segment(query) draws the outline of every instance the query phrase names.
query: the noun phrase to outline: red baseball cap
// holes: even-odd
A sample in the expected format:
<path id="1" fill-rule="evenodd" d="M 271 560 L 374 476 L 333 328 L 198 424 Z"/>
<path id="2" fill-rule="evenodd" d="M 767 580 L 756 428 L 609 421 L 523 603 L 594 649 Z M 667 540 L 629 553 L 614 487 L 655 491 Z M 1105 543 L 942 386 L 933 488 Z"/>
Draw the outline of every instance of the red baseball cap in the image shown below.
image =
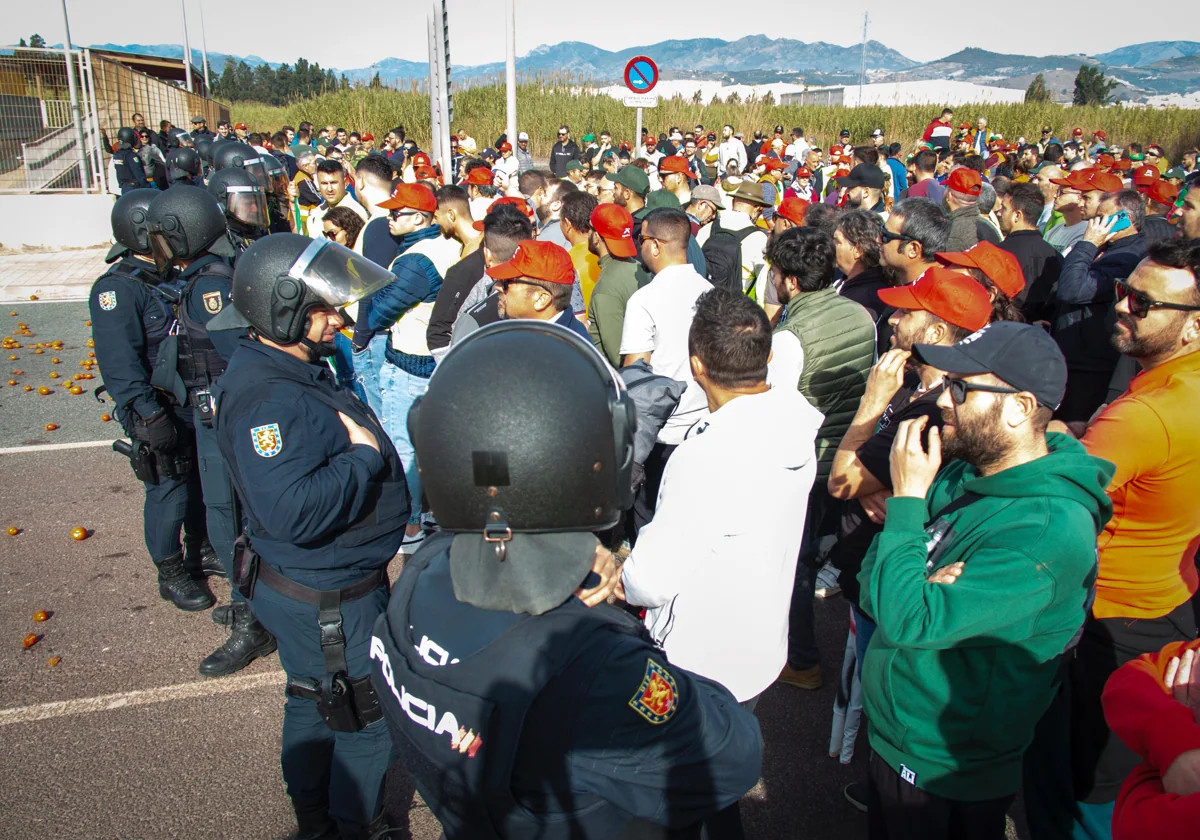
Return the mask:
<path id="1" fill-rule="evenodd" d="M 978 197 L 981 193 L 982 180 L 979 173 L 972 169 L 961 167 L 951 172 L 946 184 L 947 188 L 968 195 Z"/>
<path id="2" fill-rule="evenodd" d="M 1102 139 L 1106 139 L 1106 132 L 1101 129 L 1094 132 L 1094 136 L 1100 137 Z"/>
<path id="3" fill-rule="evenodd" d="M 776 210 L 776 215 L 784 218 L 792 222 L 797 225 L 803 225 L 807 210 L 811 203 L 796 196 L 786 196 Z"/>
<path id="4" fill-rule="evenodd" d="M 489 167 L 483 166 L 477 166 L 469 172 L 465 183 L 469 185 L 486 186 L 492 185 L 493 181 L 493 176 L 492 171 Z"/>
<path id="5" fill-rule="evenodd" d="M 374 136 L 370 133 L 365 133 L 359 138 L 363 141 L 374 141 Z"/>
<path id="6" fill-rule="evenodd" d="M 1086 191 L 1094 189 L 1090 184 L 1090 175 L 1097 170 L 1091 168 L 1087 168 L 1070 171 L 1065 178 L 1054 178 L 1050 179 L 1051 183 L 1055 184 L 1062 187 L 1066 187 L 1081 191 Z"/>
<path id="7" fill-rule="evenodd" d="M 1022 268 L 1015 255 L 987 241 L 982 241 L 963 252 L 936 253 L 936 259 L 944 265 L 954 265 L 978 268 L 1002 291 L 1011 299 L 1016 297 L 1025 287 L 1026 283 Z"/>
<path id="8" fill-rule="evenodd" d="M 525 278 L 563 285 L 570 285 L 574 283 L 575 275 L 574 265 L 568 252 L 557 243 L 530 239 L 520 242 L 513 256 L 509 261 L 486 270 L 487 275 L 496 280 L 509 280 L 519 278 Z"/>
<path id="9" fill-rule="evenodd" d="M 489 214 L 498 207 L 502 205 L 510 205 L 515 207 L 531 219 L 533 215 L 533 210 L 528 204 L 524 197 L 516 196 L 503 196 L 494 200 L 487 208 L 487 213 Z M 473 222 L 473 229 L 480 231 L 484 230 L 484 220 L 477 220 Z"/>
<path id="10" fill-rule="evenodd" d="M 629 258 L 637 256 L 637 249 L 632 237 L 634 221 L 632 216 L 625 208 L 615 204 L 603 204 L 597 206 L 592 212 L 589 220 L 592 227 L 604 240 L 609 251 L 616 257 Z"/>
<path id="11" fill-rule="evenodd" d="M 1150 201 L 1154 201 L 1161 204 L 1169 206 L 1173 206 L 1178 198 L 1179 191 L 1177 187 L 1163 180 L 1156 180 L 1145 189 L 1144 193 Z"/>
<path id="12" fill-rule="evenodd" d="M 1081 127 L 1077 127 L 1073 129 L 1073 136 L 1083 136 L 1083 131 Z"/>
<path id="13" fill-rule="evenodd" d="M 411 162 L 414 167 L 431 164 L 431 160 L 427 154 L 423 152 L 413 153 Z"/>
<path id="14" fill-rule="evenodd" d="M 438 177 L 436 170 L 430 166 L 419 166 L 414 171 L 414 176 L 419 180 L 436 180 Z"/>
<path id="15" fill-rule="evenodd" d="M 692 173 L 687 162 L 682 156 L 675 155 L 661 157 L 658 166 L 658 170 L 660 174 L 676 173 L 685 175 L 690 179 L 695 180 L 695 176 Z"/>
<path id="16" fill-rule="evenodd" d="M 806 166 L 802 166 L 797 168 L 795 175 L 796 178 L 812 178 L 812 173 Z"/>
<path id="17" fill-rule="evenodd" d="M 1120 177 L 1096 169 L 1091 172 L 1088 183 L 1091 189 L 1107 192 L 1113 192 L 1121 190 L 1125 185 Z"/>
<path id="18" fill-rule="evenodd" d="M 1099 167 L 1112 167 L 1116 161 L 1114 157 L 1111 154 L 1103 153 L 1096 157 L 1096 165 Z"/>
<path id="19" fill-rule="evenodd" d="M 786 170 L 787 166 L 781 159 L 770 157 L 762 161 L 763 164 L 768 172 Z"/>
<path id="20" fill-rule="evenodd" d="M 1140 166 L 1133 173 L 1133 184 L 1138 187 L 1149 186 L 1160 179 L 1160 174 L 1158 169 L 1154 166 Z"/>
<path id="21" fill-rule="evenodd" d="M 502 153 L 512 151 L 512 145 L 507 142 L 499 144 L 498 151 Z"/>
<path id="22" fill-rule="evenodd" d="M 1115 161 L 1109 169 L 1113 171 L 1128 171 L 1133 169 L 1133 161 L 1126 158 L 1122 158 Z"/>
<path id="23" fill-rule="evenodd" d="M 437 202 L 432 190 L 422 184 L 399 183 L 394 189 L 390 197 L 376 206 L 385 209 L 397 209 L 408 208 L 430 213 L 436 212 Z"/>
<path id="24" fill-rule="evenodd" d="M 947 322 L 966 329 L 978 330 L 987 324 L 992 312 L 990 297 L 984 287 L 972 277 L 940 266 L 933 266 L 926 270 L 917 281 L 908 285 L 880 289 L 877 294 L 882 302 L 898 309 L 927 311 Z"/>
<path id="25" fill-rule="evenodd" d="M 244 122 L 240 122 L 240 121 L 234 124 L 235 130 L 248 130 L 248 125 Z"/>

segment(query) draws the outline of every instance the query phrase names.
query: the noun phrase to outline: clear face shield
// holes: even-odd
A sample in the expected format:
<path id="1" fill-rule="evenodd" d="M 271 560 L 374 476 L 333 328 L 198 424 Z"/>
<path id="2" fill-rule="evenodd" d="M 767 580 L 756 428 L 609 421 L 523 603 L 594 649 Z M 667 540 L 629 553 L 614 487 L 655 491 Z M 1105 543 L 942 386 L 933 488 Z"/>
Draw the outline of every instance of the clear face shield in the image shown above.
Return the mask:
<path id="1" fill-rule="evenodd" d="M 308 246 L 288 271 L 289 276 L 301 282 L 330 307 L 340 309 L 361 299 L 384 287 L 396 278 L 393 273 L 344 246 L 327 239 L 317 239 Z"/>
<path id="2" fill-rule="evenodd" d="M 228 186 L 226 190 L 227 196 L 227 212 L 230 217 L 243 224 L 251 227 L 266 228 L 269 221 L 266 199 L 262 189 L 256 186 Z"/>
<path id="3" fill-rule="evenodd" d="M 280 199 L 287 199 L 288 181 L 287 172 L 283 164 L 273 156 L 265 156 L 259 159 L 263 165 L 267 179 L 266 191 L 271 195 Z"/>
<path id="4" fill-rule="evenodd" d="M 253 175 L 259 183 L 262 188 L 264 193 L 269 193 L 271 189 L 270 179 L 264 161 L 262 157 L 255 157 L 242 160 L 242 168 Z"/>

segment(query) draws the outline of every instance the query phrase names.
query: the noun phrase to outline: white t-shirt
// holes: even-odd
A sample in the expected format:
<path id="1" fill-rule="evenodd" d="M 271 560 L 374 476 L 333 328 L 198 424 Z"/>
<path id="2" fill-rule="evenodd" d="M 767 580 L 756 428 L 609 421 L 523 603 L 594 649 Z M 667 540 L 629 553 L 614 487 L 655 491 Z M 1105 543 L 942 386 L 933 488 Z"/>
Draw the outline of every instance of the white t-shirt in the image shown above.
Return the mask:
<path id="1" fill-rule="evenodd" d="M 687 339 L 699 295 L 713 288 L 710 282 L 700 275 L 688 264 L 667 267 L 655 275 L 651 282 L 634 293 L 627 302 L 620 348 L 621 355 L 650 353 L 650 367 L 655 374 L 664 375 L 687 384 L 687 388 L 674 412 L 658 435 L 658 442 L 675 446 L 682 442 L 688 427 L 707 414 L 707 398 L 691 377 Z"/>
<path id="2" fill-rule="evenodd" d="M 798 388 L 804 360 L 803 347 L 795 334 L 786 330 L 781 330 L 772 334 L 771 350 L 772 354 L 768 363 L 767 382 L 773 387 Z"/>

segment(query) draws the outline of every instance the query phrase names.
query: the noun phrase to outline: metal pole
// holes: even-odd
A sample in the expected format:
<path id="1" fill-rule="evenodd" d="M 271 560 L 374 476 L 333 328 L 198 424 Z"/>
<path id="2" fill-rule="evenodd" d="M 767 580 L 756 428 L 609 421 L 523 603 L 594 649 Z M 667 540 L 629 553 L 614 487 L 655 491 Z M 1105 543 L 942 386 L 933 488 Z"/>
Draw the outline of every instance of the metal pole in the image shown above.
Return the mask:
<path id="1" fill-rule="evenodd" d="M 86 67 L 87 89 L 93 123 L 93 134 L 92 149 L 95 159 L 97 179 L 101 192 L 107 193 L 109 188 L 107 180 L 107 173 L 103 157 L 99 117 L 95 93 L 95 77 L 90 50 L 86 49 L 83 51 Z"/>
<path id="2" fill-rule="evenodd" d="M 864 12 L 864 19 L 860 70 L 859 97 L 858 106 L 862 108 L 863 102 L 863 88 L 865 77 L 867 42 L 868 13 Z"/>
<path id="3" fill-rule="evenodd" d="M 211 95 L 210 90 L 209 64 L 207 56 L 206 41 L 206 31 L 203 12 L 203 0 L 199 0 L 199 4 L 202 30 L 202 55 L 205 91 L 205 97 L 207 98 Z"/>
<path id="4" fill-rule="evenodd" d="M 516 79 L 515 72 L 515 59 L 516 55 L 515 38 L 515 0 L 507 0 L 506 19 L 506 107 L 507 114 L 506 127 L 507 140 L 515 149 L 517 140 Z"/>
<path id="5" fill-rule="evenodd" d="M 441 128 L 441 157 L 443 174 L 448 172 L 451 166 L 450 144 L 451 118 L 448 92 L 449 88 L 449 55 L 448 28 L 446 24 L 447 14 L 445 9 L 444 0 L 438 0 L 435 4 L 435 28 L 439 49 L 437 55 L 439 90 L 439 106 L 442 117 Z"/>
<path id="6" fill-rule="evenodd" d="M 186 9 L 186 0 L 180 0 L 181 4 L 183 24 L 184 60 L 186 86 L 188 93 L 194 93 L 193 84 L 191 58 L 190 43 L 188 33 Z"/>
<path id="7" fill-rule="evenodd" d="M 87 162 L 86 145 L 82 122 L 82 117 L 78 94 L 76 77 L 71 58 L 72 50 L 66 0 L 62 0 L 62 7 L 65 38 L 64 43 L 64 55 L 65 67 L 68 79 L 69 96 L 75 132 L 80 171 L 81 185 L 84 191 L 91 191 L 91 181 Z"/>
<path id="8" fill-rule="evenodd" d="M 634 148 L 633 159 L 637 159 L 643 151 L 642 148 L 643 144 L 641 139 L 643 122 L 643 111 L 642 107 L 636 107 L 636 122 Z"/>
<path id="9" fill-rule="evenodd" d="M 430 152 L 431 158 L 440 162 L 441 130 L 440 98 L 438 90 L 438 78 L 437 65 L 438 57 L 436 31 L 432 13 L 428 18 L 429 64 L 429 77 L 431 128 L 431 137 Z M 443 172 L 444 181 L 450 173 Z"/>

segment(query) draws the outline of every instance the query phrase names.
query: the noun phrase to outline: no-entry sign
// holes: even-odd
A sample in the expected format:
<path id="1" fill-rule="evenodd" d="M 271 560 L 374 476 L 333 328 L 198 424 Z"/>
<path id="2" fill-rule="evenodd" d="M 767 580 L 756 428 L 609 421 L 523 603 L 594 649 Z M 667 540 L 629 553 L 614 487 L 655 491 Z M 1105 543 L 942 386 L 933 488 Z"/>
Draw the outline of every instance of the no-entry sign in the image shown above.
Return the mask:
<path id="1" fill-rule="evenodd" d="M 625 85 L 633 92 L 637 94 L 645 94 L 653 90 L 659 79 L 659 69 L 653 60 L 646 56 L 635 56 L 629 60 L 625 68 L 624 75 Z"/>

